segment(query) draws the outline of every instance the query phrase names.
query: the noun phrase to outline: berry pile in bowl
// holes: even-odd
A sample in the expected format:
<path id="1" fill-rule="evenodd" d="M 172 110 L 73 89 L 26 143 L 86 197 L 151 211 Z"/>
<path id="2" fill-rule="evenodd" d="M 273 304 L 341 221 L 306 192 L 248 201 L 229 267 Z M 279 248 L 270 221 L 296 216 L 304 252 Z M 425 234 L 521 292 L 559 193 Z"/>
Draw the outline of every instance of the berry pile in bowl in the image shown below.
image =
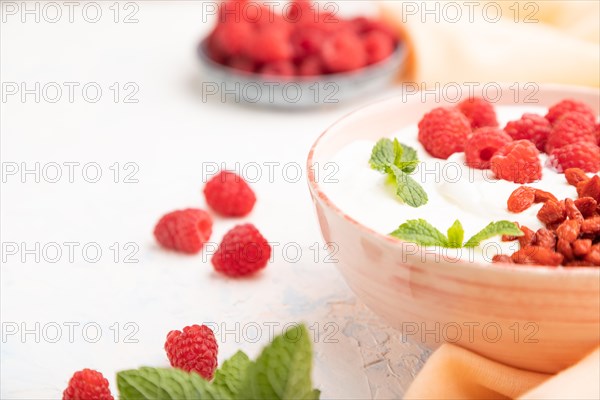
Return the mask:
<path id="1" fill-rule="evenodd" d="M 456 89 L 458 93 L 393 98 L 362 108 L 331 126 L 313 146 L 308 159 L 309 185 L 325 241 L 337 244 L 336 265 L 354 292 L 373 310 L 411 339 L 434 347 L 444 342 L 453 342 L 495 360 L 521 368 L 554 373 L 579 359 L 598 344 L 600 316 L 600 189 L 600 158 L 598 126 L 599 94 L 596 90 L 558 86 L 541 86 L 534 103 L 525 103 L 526 93 L 505 87 L 493 103 L 480 96 L 468 97 L 469 88 Z M 328 176 L 323 166 L 337 165 L 335 177 Z"/>
<path id="2" fill-rule="evenodd" d="M 215 26 L 209 35 L 200 43 L 199 52 L 206 74 L 205 81 L 215 77 L 220 89 L 238 90 L 240 99 L 250 103 L 266 104 L 283 107 L 307 107 L 326 104 L 336 104 L 343 100 L 358 97 L 391 84 L 400 71 L 405 57 L 404 49 L 396 31 L 384 22 L 374 18 L 362 17 L 344 18 L 335 11 L 325 9 L 309 0 L 290 0 L 279 11 L 263 3 L 246 0 L 225 0 L 219 5 Z"/>

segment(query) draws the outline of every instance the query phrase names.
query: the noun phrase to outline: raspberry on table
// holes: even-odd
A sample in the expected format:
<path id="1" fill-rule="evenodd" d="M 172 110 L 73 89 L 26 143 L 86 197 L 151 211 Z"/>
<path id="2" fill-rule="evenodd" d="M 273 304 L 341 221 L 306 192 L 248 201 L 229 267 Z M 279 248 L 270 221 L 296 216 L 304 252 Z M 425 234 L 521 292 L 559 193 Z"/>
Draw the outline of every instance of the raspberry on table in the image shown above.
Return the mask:
<path id="1" fill-rule="evenodd" d="M 568 112 L 561 117 L 555 124 L 548 138 L 545 150 L 549 155 L 554 149 L 574 143 L 581 142 L 596 144 L 595 127 L 593 123 L 588 120 L 586 115 L 579 112 Z"/>
<path id="2" fill-rule="evenodd" d="M 507 144 L 498 150 L 491 159 L 491 169 L 497 178 L 506 180 L 521 184 L 533 182 L 542 178 L 542 167 L 539 158 L 539 152 L 533 143 L 527 140 L 518 140 Z"/>
<path id="3" fill-rule="evenodd" d="M 365 34 L 363 41 L 367 57 L 367 64 L 373 64 L 382 61 L 387 58 L 393 53 L 395 45 L 393 38 L 381 31 L 375 30 Z"/>
<path id="4" fill-rule="evenodd" d="M 328 36 L 322 45 L 321 52 L 321 57 L 326 68 L 332 72 L 345 72 L 358 69 L 364 67 L 367 63 L 367 55 L 361 39 L 356 33 L 348 30 L 342 30 Z"/>
<path id="5" fill-rule="evenodd" d="M 497 127 L 498 123 L 495 111 L 493 105 L 482 98 L 474 97 L 463 101 L 458 104 L 459 111 L 465 115 L 469 121 L 472 129 L 476 129 L 482 127 Z"/>
<path id="6" fill-rule="evenodd" d="M 197 373 L 207 380 L 211 380 L 217 367 L 218 363 L 217 359 L 218 347 L 213 331 L 207 325 L 194 325 L 185 327 L 182 331 L 174 330 L 168 333 L 164 347 L 171 365 L 184 371 Z"/>
<path id="7" fill-rule="evenodd" d="M 592 143 L 583 143 L 579 142 L 566 145 L 556 149 L 552 152 L 548 160 L 549 164 L 555 168 L 559 173 L 571 168 L 578 168 L 586 172 L 595 173 L 600 171 L 600 148 Z"/>
<path id="8" fill-rule="evenodd" d="M 68 387 L 64 390 L 62 400 L 114 400 L 109 388 L 109 381 L 99 372 L 88 368 L 75 372 L 69 381 Z"/>
<path id="9" fill-rule="evenodd" d="M 418 125 L 419 130 L 418 135 L 419 141 L 430 155 L 437 158 L 446 159 L 453 153 L 460 152 L 464 150 L 467 139 L 471 132 L 471 128 L 468 120 L 458 109 L 441 107 L 435 109 L 424 115 Z"/>
<path id="10" fill-rule="evenodd" d="M 200 252 L 205 242 L 209 239 L 212 232 L 212 218 L 208 213 L 202 210 L 189 208 L 190 209 L 179 210 L 168 213 L 161 218 L 154 229 L 154 235 L 159 244 L 166 248 L 186 253 L 193 254 Z"/>
<path id="11" fill-rule="evenodd" d="M 230 171 L 221 171 L 208 182 L 204 189 L 204 194 L 208 205 L 216 212 L 224 216 L 235 217 L 241 217 L 249 214 L 252 210 L 256 201 L 256 196 L 250 187 L 242 177 Z"/>
<path id="12" fill-rule="evenodd" d="M 586 119 L 589 119 L 592 123 L 596 121 L 596 116 L 592 108 L 583 102 L 572 99 L 565 99 L 554 105 L 550 107 L 546 115 L 546 119 L 553 125 L 567 113 L 572 112 L 578 112 L 584 114 Z"/>
<path id="13" fill-rule="evenodd" d="M 491 127 L 484 127 L 478 129 L 467 139 L 465 147 L 466 165 L 472 168 L 483 169 L 490 169 L 490 159 L 496 152 L 499 149 L 509 142 L 512 142 L 512 138 L 504 132 L 499 129 Z"/>
<path id="14" fill-rule="evenodd" d="M 252 224 L 239 225 L 227 232 L 217 250 L 211 260 L 215 270 L 231 277 L 239 277 L 253 274 L 262 269 L 266 266 L 271 255 L 271 247 L 267 241 Z"/>
<path id="15" fill-rule="evenodd" d="M 504 130 L 507 134 L 511 136 L 513 140 L 520 140 L 525 139 L 530 141 L 535 144 L 539 151 L 544 151 L 548 137 L 552 129 L 552 126 L 549 121 L 545 118 L 536 114 L 526 113 L 518 120 L 508 122 Z"/>

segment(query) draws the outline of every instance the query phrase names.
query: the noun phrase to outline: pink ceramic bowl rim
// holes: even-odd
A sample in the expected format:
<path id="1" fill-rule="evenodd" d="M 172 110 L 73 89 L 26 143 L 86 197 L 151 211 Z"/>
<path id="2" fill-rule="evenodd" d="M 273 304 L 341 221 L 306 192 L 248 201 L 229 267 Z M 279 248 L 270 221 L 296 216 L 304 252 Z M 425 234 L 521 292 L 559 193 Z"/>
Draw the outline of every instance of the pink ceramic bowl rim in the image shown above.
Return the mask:
<path id="1" fill-rule="evenodd" d="M 314 164 L 313 159 L 320 142 L 330 134 L 332 129 L 346 119 L 372 107 L 376 107 L 380 104 L 391 101 L 402 95 L 396 95 L 371 102 L 348 113 L 337 120 L 332 124 L 319 136 L 310 149 L 307 160 L 308 182 L 312 195 L 318 197 L 324 204 L 338 215 L 355 226 L 360 230 L 369 235 L 374 236 L 377 240 L 400 246 L 406 242 L 391 236 L 382 234 L 360 223 L 342 211 L 324 192 L 315 178 Z M 538 265 L 518 265 L 507 263 L 493 263 L 485 264 L 474 262 L 460 261 L 453 263 L 453 267 L 457 267 L 469 269 L 491 269 L 497 272 L 510 271 L 527 274 L 550 274 L 554 276 L 562 274 L 571 276 L 575 275 L 593 277 L 600 277 L 600 267 L 554 267 Z M 540 92 L 547 90 L 565 90 L 565 97 L 569 97 L 568 93 L 579 92 L 590 92 L 594 88 L 550 84 L 540 85 Z"/>

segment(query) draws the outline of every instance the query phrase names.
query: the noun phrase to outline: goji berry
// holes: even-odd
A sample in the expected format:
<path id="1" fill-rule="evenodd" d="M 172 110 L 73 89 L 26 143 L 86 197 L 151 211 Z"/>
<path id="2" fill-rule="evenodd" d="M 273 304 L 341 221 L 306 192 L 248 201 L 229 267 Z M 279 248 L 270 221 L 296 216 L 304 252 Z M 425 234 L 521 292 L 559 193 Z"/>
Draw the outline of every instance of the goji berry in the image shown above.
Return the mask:
<path id="1" fill-rule="evenodd" d="M 590 197 L 583 197 L 578 199 L 574 200 L 574 203 L 585 219 L 594 216 L 595 213 L 598 206 L 598 202 Z"/>
<path id="2" fill-rule="evenodd" d="M 554 249 L 556 242 L 556 235 L 551 231 L 545 228 L 541 228 L 535 233 L 532 244 L 536 246 Z"/>
<path id="3" fill-rule="evenodd" d="M 588 254 L 591 250 L 592 244 L 592 240 L 590 239 L 578 239 L 573 242 L 572 247 L 574 255 L 579 256 L 584 256 Z"/>
<path id="4" fill-rule="evenodd" d="M 549 200 L 552 200 L 558 202 L 558 200 L 552 193 L 544 191 L 539 189 L 535 189 L 535 197 L 534 202 L 537 203 L 544 203 Z"/>
<path id="5" fill-rule="evenodd" d="M 558 239 L 563 239 L 570 243 L 574 242 L 578 237 L 580 233 L 581 222 L 574 220 L 566 220 L 557 228 L 556 232 Z"/>
<path id="6" fill-rule="evenodd" d="M 520 186 L 512 192 L 507 201 L 507 207 L 509 211 L 515 213 L 519 213 L 529 208 L 534 203 L 535 197 L 535 189 L 527 186 Z"/>
<path id="7" fill-rule="evenodd" d="M 545 224 L 550 224 L 556 222 L 560 222 L 564 221 L 566 217 L 566 213 L 564 207 L 560 203 L 553 200 L 548 200 L 550 201 L 545 202 L 541 209 L 538 211 L 537 216 L 540 221 Z"/>
<path id="8" fill-rule="evenodd" d="M 568 218 L 572 220 L 583 221 L 583 218 L 584 219 L 582 214 L 577 207 L 572 199 L 568 198 L 566 199 L 565 200 L 565 208 L 567 215 Z"/>

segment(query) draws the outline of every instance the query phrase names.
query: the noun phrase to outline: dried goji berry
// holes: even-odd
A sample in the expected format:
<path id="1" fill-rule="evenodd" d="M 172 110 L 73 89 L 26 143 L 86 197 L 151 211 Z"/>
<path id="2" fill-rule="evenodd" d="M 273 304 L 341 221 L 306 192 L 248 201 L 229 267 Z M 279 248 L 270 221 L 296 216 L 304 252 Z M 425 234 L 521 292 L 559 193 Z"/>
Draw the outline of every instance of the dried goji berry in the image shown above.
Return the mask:
<path id="1" fill-rule="evenodd" d="M 595 265 L 591 262 L 583 260 L 573 260 L 565 263 L 564 262 L 564 266 L 569 267 L 586 267 L 593 266 Z"/>
<path id="2" fill-rule="evenodd" d="M 540 228 L 535 234 L 533 239 L 532 244 L 536 246 L 554 249 L 556 242 L 556 235 L 551 231 L 545 228 Z"/>
<path id="3" fill-rule="evenodd" d="M 557 266 L 561 264 L 563 260 L 563 255 L 546 248 L 537 246 L 527 246 L 514 253 L 511 257 L 514 262 L 520 264 L 531 264 L 553 266 Z"/>
<path id="4" fill-rule="evenodd" d="M 574 220 L 566 220 L 557 228 L 556 232 L 558 239 L 563 239 L 570 243 L 574 242 L 578 238 L 580 231 L 581 222 Z"/>
<path id="5" fill-rule="evenodd" d="M 558 200 L 552 193 L 544 191 L 539 189 L 535 189 L 535 197 L 534 202 L 537 203 L 544 203 L 549 200 L 552 200 L 558 202 Z"/>
<path id="6" fill-rule="evenodd" d="M 527 186 L 520 186 L 512 192 L 507 201 L 507 206 L 509 211 L 515 213 L 519 213 L 527 209 L 534 203 L 535 197 L 535 189 Z"/>
<path id="7" fill-rule="evenodd" d="M 495 255 L 494 255 L 492 259 L 492 262 L 497 263 L 513 263 L 511 256 L 499 254 Z"/>
<path id="8" fill-rule="evenodd" d="M 545 202 L 541 209 L 538 211 L 537 216 L 540 221 L 545 224 L 550 224 L 556 222 L 560 222 L 564 221 L 566 217 L 566 213 L 563 205 L 560 203 L 553 200 L 548 200 L 550 201 Z"/>
<path id="9" fill-rule="evenodd" d="M 589 218 L 585 220 L 581 223 L 581 231 L 582 233 L 591 234 L 596 234 L 600 233 L 600 216 L 596 216 L 596 217 Z"/>
<path id="10" fill-rule="evenodd" d="M 520 228 L 523 233 L 523 235 L 517 238 L 519 242 L 521 248 L 528 246 L 532 244 L 535 233 L 534 231 L 525 226 L 521 226 Z"/>
<path id="11" fill-rule="evenodd" d="M 579 256 L 585 256 L 591 251 L 592 243 L 591 239 L 578 239 L 573 242 L 572 247 L 574 255 Z"/>
<path id="12" fill-rule="evenodd" d="M 590 252 L 585 256 L 584 260 L 589 262 L 593 265 L 596 266 L 600 266 L 600 248 L 592 248 Z"/>
<path id="13" fill-rule="evenodd" d="M 508 242 L 517 240 L 520 237 L 516 236 L 506 235 L 502 235 L 501 240 L 504 242 Z M 516 227 L 520 229 L 520 225 L 519 223 L 515 221 L 514 223 L 516 226 Z"/>
<path id="14" fill-rule="evenodd" d="M 582 169 L 578 168 L 569 168 L 564 171 L 565 177 L 567 181 L 570 185 L 577 186 L 577 184 L 583 181 L 586 181 L 590 179 Z"/>
<path id="15" fill-rule="evenodd" d="M 574 203 L 585 219 L 594 216 L 595 213 L 598 206 L 598 202 L 590 197 L 583 197 L 578 199 L 574 200 Z"/>
<path id="16" fill-rule="evenodd" d="M 577 193 L 580 198 L 585 197 L 590 197 L 594 199 L 598 202 L 600 202 L 600 178 L 598 175 L 594 175 L 592 178 L 587 181 L 580 182 L 577 186 Z"/>
<path id="17" fill-rule="evenodd" d="M 581 221 L 584 219 L 582 214 L 577 207 L 572 199 L 568 198 L 566 199 L 565 200 L 565 208 L 567 216 L 569 219 Z"/>
<path id="18" fill-rule="evenodd" d="M 563 255 L 565 260 L 569 261 L 574 259 L 574 256 L 572 248 L 570 243 L 567 241 L 563 239 L 558 239 L 556 247 L 557 252 L 561 253 Z"/>

